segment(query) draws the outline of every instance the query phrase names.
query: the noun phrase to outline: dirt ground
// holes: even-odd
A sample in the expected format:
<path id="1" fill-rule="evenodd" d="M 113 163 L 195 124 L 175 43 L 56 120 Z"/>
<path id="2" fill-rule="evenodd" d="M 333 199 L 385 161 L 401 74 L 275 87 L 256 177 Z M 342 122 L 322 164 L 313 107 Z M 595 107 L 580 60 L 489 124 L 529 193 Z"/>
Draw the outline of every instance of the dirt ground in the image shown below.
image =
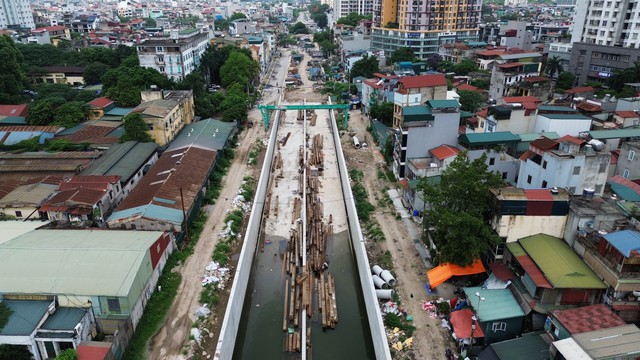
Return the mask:
<path id="1" fill-rule="evenodd" d="M 446 347 L 452 347 L 451 336 L 440 325 L 440 319 L 431 319 L 427 312 L 423 311 L 421 307 L 422 302 L 428 299 L 424 289 L 427 268 L 415 248 L 414 240 L 419 238 L 420 230 L 419 226 L 409 219 L 396 219 L 395 210 L 389 207 L 377 209 L 373 216 L 380 226 L 385 235 L 386 241 L 379 244 L 378 252 L 389 250 L 393 257 L 394 269 L 398 283 L 396 288 L 401 300 L 401 307 L 405 308 L 409 314 L 413 315 L 416 330 L 414 334 L 414 359 L 434 359 L 443 358 Z M 349 129 L 355 132 L 359 139 L 364 139 L 370 146 L 366 149 L 355 149 L 351 143 L 351 137 L 346 135 L 342 137 L 343 147 L 349 168 L 356 168 L 362 171 L 364 175 L 363 181 L 368 193 L 370 202 L 374 205 L 378 204 L 376 198 L 383 198 L 385 189 L 397 187 L 398 183 L 392 184 L 387 179 L 378 179 L 378 171 L 384 169 L 384 159 L 377 146 L 375 146 L 371 134 L 366 131 L 368 124 L 368 119 L 357 110 L 350 112 Z M 372 244 L 371 248 L 377 247 Z"/>
<path id="2" fill-rule="evenodd" d="M 182 353 L 184 345 L 189 341 L 190 330 L 196 319 L 194 312 L 199 305 L 199 296 L 202 289 L 201 279 L 204 269 L 211 260 L 213 251 L 218 239 L 217 234 L 224 228 L 225 211 L 231 207 L 231 203 L 238 190 L 242 180 L 245 176 L 259 171 L 261 164 L 251 166 L 247 165 L 248 155 L 257 139 L 267 137 L 259 110 L 255 108 L 249 112 L 249 120 L 254 121 L 255 126 L 244 130 L 239 136 L 236 154 L 227 174 L 222 181 L 222 188 L 216 204 L 205 209 L 208 213 L 208 219 L 192 256 L 189 257 L 185 264 L 175 270 L 181 272 L 182 280 L 177 295 L 167 315 L 167 319 L 159 331 L 151 340 L 147 350 L 146 359 L 153 359 L 182 360 L 188 358 Z M 279 95 L 276 88 L 264 93 L 263 103 L 276 102 Z M 272 71 L 276 78 L 282 80 L 286 72 L 286 66 L 276 65 Z M 275 64 L 289 62 L 289 52 L 283 52 L 282 58 L 276 59 Z M 227 302 L 221 301 L 219 308 L 224 310 Z M 214 312 L 210 316 L 223 316 Z M 272 79 L 271 84 L 276 86 L 276 81 Z"/>

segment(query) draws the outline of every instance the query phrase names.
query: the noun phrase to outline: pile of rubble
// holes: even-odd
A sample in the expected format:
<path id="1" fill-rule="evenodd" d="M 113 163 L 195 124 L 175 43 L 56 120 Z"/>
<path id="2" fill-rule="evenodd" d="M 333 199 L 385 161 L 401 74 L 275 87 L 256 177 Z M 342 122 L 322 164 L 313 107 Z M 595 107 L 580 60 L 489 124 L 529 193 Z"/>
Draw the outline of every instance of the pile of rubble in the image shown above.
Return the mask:
<path id="1" fill-rule="evenodd" d="M 403 351 L 410 350 L 412 347 L 413 337 L 406 337 L 405 332 L 401 330 L 397 327 L 391 329 L 386 329 L 387 338 L 392 349 L 399 351 Z"/>
<path id="2" fill-rule="evenodd" d="M 225 267 L 221 267 L 217 262 L 212 261 L 206 266 L 204 274 L 201 281 L 203 286 L 210 284 L 215 284 L 220 290 L 224 289 L 226 283 L 230 276 L 230 269 Z"/>

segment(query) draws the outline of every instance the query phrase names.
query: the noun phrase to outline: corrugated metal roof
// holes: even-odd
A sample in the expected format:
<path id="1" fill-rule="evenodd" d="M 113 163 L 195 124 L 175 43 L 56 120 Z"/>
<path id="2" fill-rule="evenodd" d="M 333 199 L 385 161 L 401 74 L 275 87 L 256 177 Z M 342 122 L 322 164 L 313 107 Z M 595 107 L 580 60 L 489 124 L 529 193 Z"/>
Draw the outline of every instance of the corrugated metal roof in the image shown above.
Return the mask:
<path id="1" fill-rule="evenodd" d="M 236 122 L 225 122 L 214 119 L 205 119 L 185 126 L 178 136 L 173 140 L 168 148 L 169 151 L 191 146 L 197 147 L 214 151 L 219 151 L 224 148 L 229 138 L 236 128 Z"/>
<path id="2" fill-rule="evenodd" d="M 31 335 L 48 310 L 48 306 L 52 303 L 49 301 L 29 301 L 3 300 L 2 303 L 12 311 L 7 322 L 4 327 L 0 328 L 0 336 L 27 336 Z"/>
<path id="3" fill-rule="evenodd" d="M 503 132 L 472 133 L 470 133 L 461 135 L 458 140 L 462 143 L 470 145 L 480 145 L 497 144 L 501 144 L 509 142 L 520 142 L 520 137 L 508 131 Z"/>
<path id="4" fill-rule="evenodd" d="M 142 205 L 137 207 L 114 211 L 108 219 L 109 222 L 124 222 L 129 219 L 136 218 L 141 218 L 164 221 L 177 225 L 181 225 L 184 218 L 181 210 L 159 205 L 150 204 L 146 205 Z"/>
<path id="5" fill-rule="evenodd" d="M 611 310 L 603 304 L 597 304 L 571 309 L 553 311 L 553 316 L 568 330 L 570 334 L 575 334 L 618 326 L 625 325 L 625 322 Z"/>
<path id="6" fill-rule="evenodd" d="M 604 238 L 612 245 L 623 255 L 628 258 L 633 256 L 637 258 L 640 253 L 640 232 L 631 230 L 622 230 L 604 235 Z"/>
<path id="7" fill-rule="evenodd" d="M 593 359 L 597 360 L 602 359 L 611 359 L 620 357 L 629 358 L 633 355 L 637 357 L 640 352 L 640 329 L 635 325 L 625 325 L 616 327 L 577 334 L 572 336 L 573 340 Z"/>
<path id="8" fill-rule="evenodd" d="M 26 117 L 16 116 L 0 116 L 0 124 L 5 125 L 25 125 L 27 124 Z"/>
<path id="9" fill-rule="evenodd" d="M 82 319 L 86 314 L 89 309 L 65 307 L 60 307 L 51 315 L 50 315 L 40 328 L 44 330 L 74 330 L 74 328 Z"/>
<path id="10" fill-rule="evenodd" d="M 537 107 L 539 111 L 551 111 L 562 112 L 575 113 L 578 111 L 577 110 L 570 107 L 564 106 L 560 106 L 542 105 L 538 105 L 538 107 Z"/>
<path id="11" fill-rule="evenodd" d="M 599 278 L 576 254 L 563 240 L 546 234 L 538 234 L 517 240 L 519 243 L 540 269 L 555 288 L 599 289 L 607 288 L 606 286 Z"/>
<path id="12" fill-rule="evenodd" d="M 574 114 L 559 114 L 549 113 L 545 113 L 543 114 L 538 114 L 538 116 L 542 116 L 550 119 L 561 120 L 591 120 L 590 118 L 581 114 L 576 113 Z"/>
<path id="13" fill-rule="evenodd" d="M 164 232 L 154 231 L 84 230 L 35 230 L 8 241 L 0 245 L 0 287 L 2 293 L 43 294 L 59 294 L 91 296 L 112 296 L 123 297 L 127 296 L 141 267 L 152 265 L 143 262 L 150 246 L 162 236 Z M 94 274 L 99 274 L 99 278 L 95 278 Z"/>
<path id="14" fill-rule="evenodd" d="M 23 207 L 39 206 L 56 191 L 58 185 L 44 184 L 37 183 L 35 184 L 22 185 L 13 190 L 0 200 L 0 208 Z"/>
<path id="15" fill-rule="evenodd" d="M 530 142 L 539 138 L 542 136 L 544 136 L 550 139 L 557 139 L 561 136 L 555 132 L 545 132 L 543 133 L 535 133 L 519 134 L 519 136 L 522 142 Z"/>
<path id="16" fill-rule="evenodd" d="M 110 111 L 105 112 L 105 115 L 117 116 L 122 117 L 128 114 L 133 111 L 134 108 L 127 108 L 119 107 L 115 107 L 109 110 Z"/>
<path id="17" fill-rule="evenodd" d="M 142 143 L 134 141 L 129 141 L 124 143 L 111 146 L 100 158 L 89 165 L 80 175 L 115 175 L 120 176 L 122 182 L 128 181 L 153 154 L 157 148 L 157 144 L 152 142 L 146 143 Z"/>
<path id="18" fill-rule="evenodd" d="M 528 256 L 526 252 L 522 246 L 516 242 L 512 243 L 508 243 L 507 247 L 511 253 L 515 256 L 518 262 L 529 276 L 533 282 L 537 287 L 546 288 L 554 288 L 539 268 L 532 259 Z"/>
<path id="19" fill-rule="evenodd" d="M 547 360 L 549 357 L 549 343 L 545 339 L 546 335 L 544 332 L 524 333 L 522 337 L 491 344 L 490 347 L 495 353 L 500 360 L 509 360 L 513 359 L 524 360 Z M 486 360 L 483 356 L 484 352 L 480 356 L 480 360 Z"/>
<path id="20" fill-rule="evenodd" d="M 460 106 L 458 100 L 454 100 L 452 99 L 450 100 L 429 100 L 427 101 L 427 105 L 432 109 L 442 109 L 455 108 L 459 108 Z"/>
<path id="21" fill-rule="evenodd" d="M 595 139 L 608 139 L 619 138 L 636 137 L 640 137 L 640 126 L 635 128 L 616 129 L 608 130 L 603 130 L 589 131 L 590 136 Z"/>
<path id="22" fill-rule="evenodd" d="M 533 52 L 528 52 L 530 53 L 525 53 L 505 54 L 500 56 L 502 59 L 509 60 L 527 58 L 535 58 L 542 57 L 542 54 Z"/>
<path id="23" fill-rule="evenodd" d="M 520 306 L 509 289 L 484 289 L 480 287 L 469 287 L 464 289 L 472 307 L 476 310 L 478 316 L 481 322 L 487 322 L 520 317 L 524 317 L 525 315 Z M 479 298 L 475 295 L 476 293 L 485 298 L 483 306 L 478 306 Z"/>
<path id="24" fill-rule="evenodd" d="M 414 106 L 410 106 L 404 107 L 402 108 L 402 112 L 403 116 L 422 115 L 428 115 L 432 114 L 430 108 L 424 105 L 416 105 Z"/>

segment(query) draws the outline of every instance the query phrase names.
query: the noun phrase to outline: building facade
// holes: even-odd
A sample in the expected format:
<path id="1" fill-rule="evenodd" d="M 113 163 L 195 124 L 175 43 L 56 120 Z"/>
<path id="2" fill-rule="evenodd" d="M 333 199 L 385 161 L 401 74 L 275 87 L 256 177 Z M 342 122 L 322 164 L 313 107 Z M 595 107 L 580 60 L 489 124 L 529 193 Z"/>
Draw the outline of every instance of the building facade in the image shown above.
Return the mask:
<path id="1" fill-rule="evenodd" d="M 616 167 L 615 175 L 619 175 L 626 179 L 633 180 L 640 179 L 640 142 L 624 142 L 620 149 L 620 153 Z"/>
<path id="2" fill-rule="evenodd" d="M 364 0 L 333 0 L 333 15 L 336 20 L 342 17 L 346 17 L 350 13 L 354 12 L 363 15 L 372 15 L 374 11 L 374 1 Z"/>
<path id="3" fill-rule="evenodd" d="M 449 2 L 445 0 L 428 1 L 411 1 L 381 0 L 375 9 L 374 20 L 376 26 L 372 28 L 372 38 L 371 45 L 373 50 L 380 50 L 390 53 L 401 47 L 408 47 L 413 49 L 415 55 L 420 58 L 425 59 L 433 54 L 437 54 L 440 46 L 446 43 L 451 43 L 477 40 L 480 18 L 481 0 L 463 0 L 459 2 Z"/>
<path id="4" fill-rule="evenodd" d="M 517 95 L 516 90 L 521 81 L 525 78 L 530 77 L 539 76 L 542 68 L 541 59 L 543 55 L 533 52 L 528 53 L 515 53 L 499 55 L 495 62 L 492 71 L 489 94 L 490 98 L 494 99 L 498 99 L 505 96 L 513 95 Z"/>
<path id="5" fill-rule="evenodd" d="M 174 80 L 180 80 L 195 70 L 200 63 L 200 59 L 207 47 L 209 42 L 209 34 L 204 30 L 195 30 L 171 31 L 170 37 L 148 39 L 137 45 L 137 51 L 139 60 L 141 66 L 155 69 L 161 73 Z"/>
<path id="6" fill-rule="evenodd" d="M 0 0 L 0 29 L 15 29 L 24 28 L 33 29 L 35 28 L 35 24 L 29 1 L 27 0 Z"/>
<path id="7" fill-rule="evenodd" d="M 189 124 L 193 121 L 194 115 L 194 103 L 193 92 L 190 90 L 177 90 L 167 91 L 154 89 L 141 92 L 142 98 L 142 103 L 135 108 L 131 113 L 140 113 L 143 119 L 149 128 L 148 132 L 157 144 L 161 146 L 169 144 L 184 126 Z"/>
<path id="8" fill-rule="evenodd" d="M 571 56 L 569 64 L 568 71 L 576 75 L 576 85 L 580 86 L 589 81 L 593 81 L 602 83 L 606 83 L 616 70 L 623 70 L 632 67 L 635 61 L 640 60 L 640 48 L 632 48 L 615 46 L 611 46 L 582 42 L 577 42 L 572 44 Z"/>

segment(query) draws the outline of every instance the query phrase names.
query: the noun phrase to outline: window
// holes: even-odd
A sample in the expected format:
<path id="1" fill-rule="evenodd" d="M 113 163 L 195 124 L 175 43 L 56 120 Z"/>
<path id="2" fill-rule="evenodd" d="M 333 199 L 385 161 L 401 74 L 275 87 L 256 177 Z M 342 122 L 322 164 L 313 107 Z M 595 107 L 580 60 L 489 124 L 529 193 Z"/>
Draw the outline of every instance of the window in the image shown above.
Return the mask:
<path id="1" fill-rule="evenodd" d="M 607 167 L 608 164 L 604 163 L 601 163 L 599 166 L 599 173 L 604 173 L 606 171 Z"/>
<path id="2" fill-rule="evenodd" d="M 547 167 L 547 161 L 543 161 L 542 166 L 543 169 L 546 169 Z"/>
<path id="3" fill-rule="evenodd" d="M 573 169 L 573 175 L 579 175 L 581 170 L 581 167 L 579 166 L 575 166 Z"/>
<path id="4" fill-rule="evenodd" d="M 495 158 L 490 158 L 489 160 L 489 164 L 490 166 L 495 165 Z"/>
<path id="5" fill-rule="evenodd" d="M 542 181 L 542 188 L 547 188 L 548 184 L 547 181 Z"/>
<path id="6" fill-rule="evenodd" d="M 22 212 L 20 211 L 15 211 L 15 216 L 18 218 L 22 218 Z"/>
<path id="7" fill-rule="evenodd" d="M 120 313 L 121 311 L 119 300 L 118 298 L 108 298 L 107 300 L 107 304 L 109 312 L 116 313 Z"/>
<path id="8" fill-rule="evenodd" d="M 502 172 L 502 179 L 505 180 L 506 180 L 508 176 L 508 172 Z"/>
<path id="9" fill-rule="evenodd" d="M 622 177 L 626 179 L 627 178 L 628 178 L 630 174 L 630 170 L 626 168 L 625 168 L 623 172 Z M 18 213 L 17 211 L 16 213 Z M 18 216 L 17 214 L 16 216 Z"/>
<path id="10" fill-rule="evenodd" d="M 630 149 L 628 156 L 628 158 L 626 158 L 630 161 L 633 161 L 635 157 L 635 151 L 631 150 Z"/>
<path id="11" fill-rule="evenodd" d="M 602 186 L 604 185 L 597 185 L 595 188 L 595 193 L 597 194 L 601 193 L 602 189 Z"/>
<path id="12" fill-rule="evenodd" d="M 530 184 L 531 184 L 532 180 L 532 176 L 530 175 L 528 175 L 527 179 L 527 183 Z"/>

